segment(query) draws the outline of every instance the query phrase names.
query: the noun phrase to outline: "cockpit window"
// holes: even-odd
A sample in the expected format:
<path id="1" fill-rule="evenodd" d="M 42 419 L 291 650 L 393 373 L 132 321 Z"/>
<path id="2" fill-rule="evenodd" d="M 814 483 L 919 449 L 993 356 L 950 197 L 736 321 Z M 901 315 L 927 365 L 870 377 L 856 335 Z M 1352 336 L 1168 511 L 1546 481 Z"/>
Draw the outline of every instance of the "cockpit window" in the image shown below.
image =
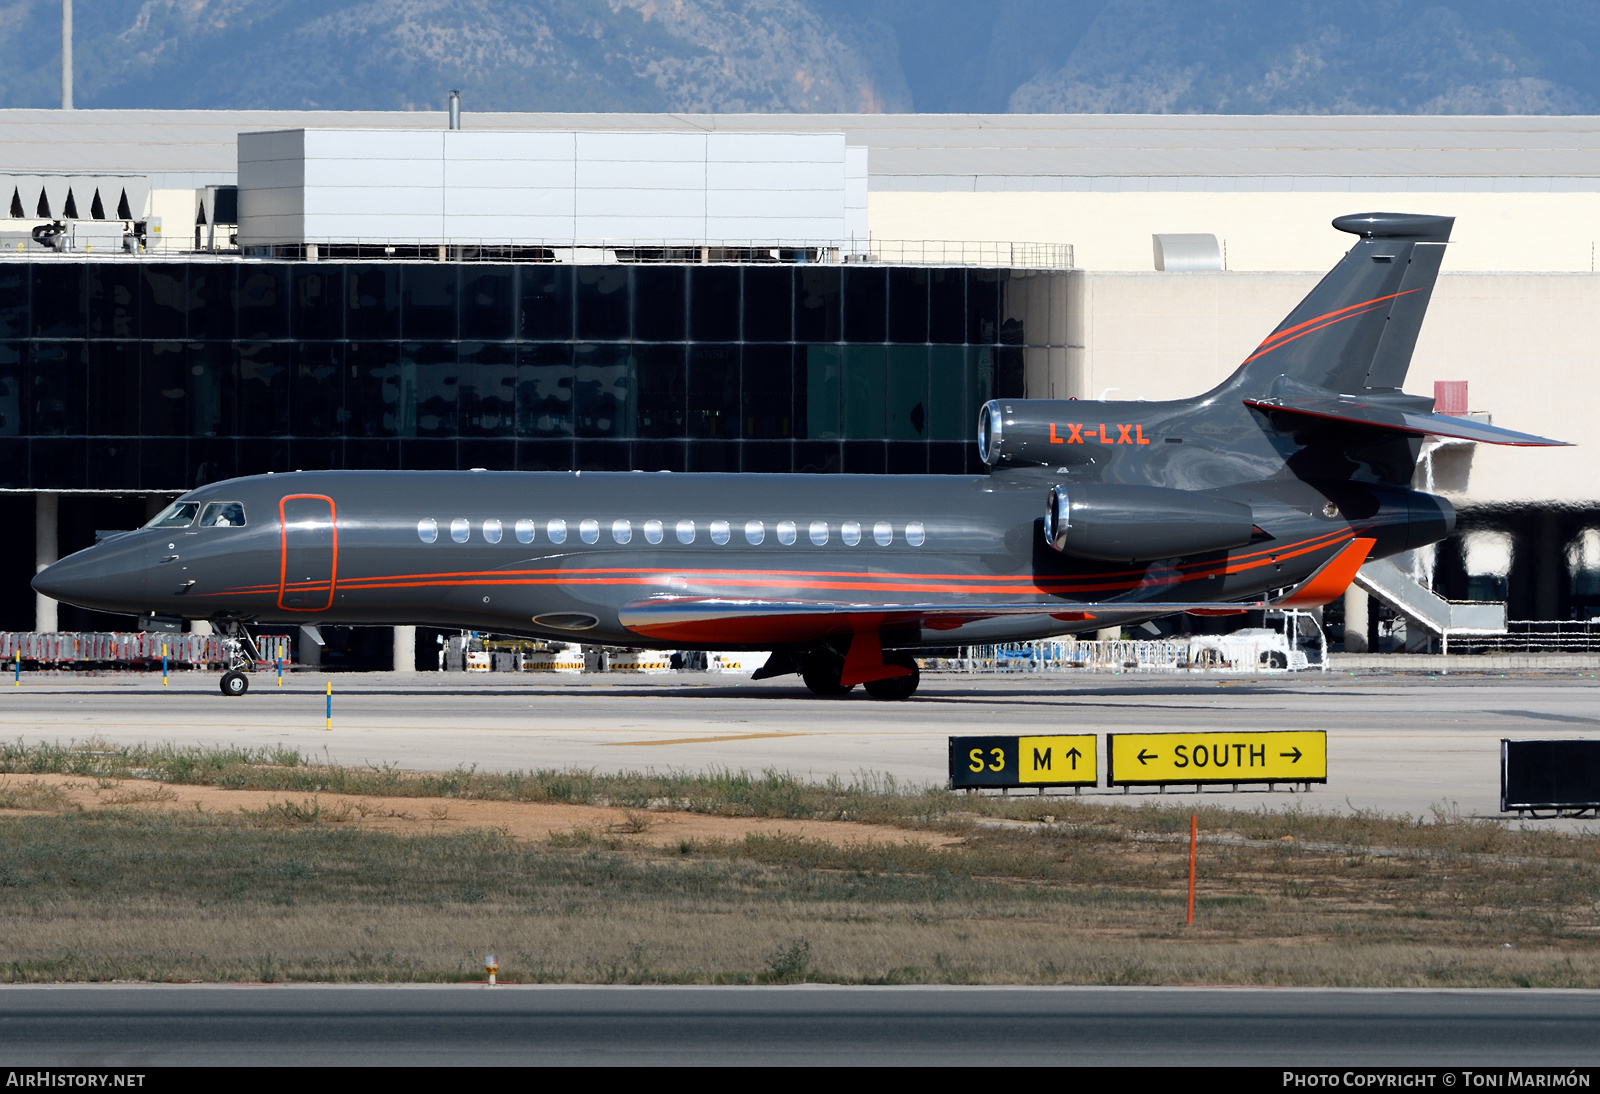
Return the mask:
<path id="1" fill-rule="evenodd" d="M 145 528 L 176 528 L 189 526 L 194 520 L 200 508 L 199 503 L 178 501 L 173 503 L 146 524 Z"/>
<path id="2" fill-rule="evenodd" d="M 206 505 L 198 522 L 201 527 L 239 527 L 246 523 L 244 508 L 241 502 L 214 502 Z"/>

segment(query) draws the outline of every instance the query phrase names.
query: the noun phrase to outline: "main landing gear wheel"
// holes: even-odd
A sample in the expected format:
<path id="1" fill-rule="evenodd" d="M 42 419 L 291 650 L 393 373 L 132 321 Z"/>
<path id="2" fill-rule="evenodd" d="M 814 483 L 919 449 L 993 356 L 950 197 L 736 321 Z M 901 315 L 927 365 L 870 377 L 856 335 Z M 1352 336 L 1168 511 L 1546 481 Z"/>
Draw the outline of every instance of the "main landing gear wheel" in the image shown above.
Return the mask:
<path id="1" fill-rule="evenodd" d="M 813 694 L 824 697 L 836 697 L 846 695 L 852 690 L 854 685 L 846 686 L 840 682 L 843 666 L 842 660 L 822 654 L 814 654 L 805 659 L 802 677 L 806 685 Z"/>
<path id="2" fill-rule="evenodd" d="M 864 686 L 868 694 L 876 700 L 889 701 L 901 701 L 910 698 L 918 688 L 920 681 L 920 671 L 915 659 L 906 654 L 888 653 L 883 656 L 885 664 L 902 666 L 911 670 L 909 675 L 868 682 Z"/>
<path id="3" fill-rule="evenodd" d="M 226 696 L 235 697 L 244 695 L 247 691 L 249 686 L 249 679 L 244 673 L 234 670 L 230 670 L 222 675 L 220 682 L 220 691 Z"/>

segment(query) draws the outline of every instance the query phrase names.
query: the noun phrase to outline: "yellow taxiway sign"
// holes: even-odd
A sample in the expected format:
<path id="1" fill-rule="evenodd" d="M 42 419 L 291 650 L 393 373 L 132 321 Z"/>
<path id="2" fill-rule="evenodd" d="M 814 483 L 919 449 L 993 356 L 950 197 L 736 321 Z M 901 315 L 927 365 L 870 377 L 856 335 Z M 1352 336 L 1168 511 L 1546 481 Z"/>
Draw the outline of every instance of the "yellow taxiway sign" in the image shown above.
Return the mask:
<path id="1" fill-rule="evenodd" d="M 1210 732 L 1116 733 L 1107 735 L 1108 786 L 1190 783 L 1284 782 L 1327 782 L 1326 732 L 1320 731 L 1283 731 L 1237 732 Z"/>

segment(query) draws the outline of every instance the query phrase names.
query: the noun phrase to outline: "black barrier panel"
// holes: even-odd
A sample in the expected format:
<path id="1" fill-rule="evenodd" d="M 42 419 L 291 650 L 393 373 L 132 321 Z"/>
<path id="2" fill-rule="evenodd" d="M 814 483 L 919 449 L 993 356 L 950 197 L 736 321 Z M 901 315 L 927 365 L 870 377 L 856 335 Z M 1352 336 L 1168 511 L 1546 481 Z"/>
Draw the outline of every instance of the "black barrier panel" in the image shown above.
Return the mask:
<path id="1" fill-rule="evenodd" d="M 1098 784 L 1095 737 L 1091 735 L 984 736 L 949 738 L 949 775 L 952 789 L 985 789 L 1093 786 Z"/>
<path id="2" fill-rule="evenodd" d="M 1534 809 L 1577 809 L 1600 808 L 1600 739 L 1580 740 L 1529 740 L 1515 741 L 1503 739 L 1501 743 L 1501 810 Z"/>

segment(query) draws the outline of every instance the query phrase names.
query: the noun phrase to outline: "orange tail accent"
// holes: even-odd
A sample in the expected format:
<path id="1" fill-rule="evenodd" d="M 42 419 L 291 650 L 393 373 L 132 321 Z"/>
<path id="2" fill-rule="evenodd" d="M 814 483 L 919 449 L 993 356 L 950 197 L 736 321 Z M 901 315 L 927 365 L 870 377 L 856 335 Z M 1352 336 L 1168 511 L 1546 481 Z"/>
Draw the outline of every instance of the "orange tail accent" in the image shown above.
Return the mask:
<path id="1" fill-rule="evenodd" d="M 1350 585 L 1376 541 L 1370 538 L 1356 538 L 1325 564 L 1296 591 L 1287 598 L 1272 605 L 1276 608 L 1290 608 L 1322 606 L 1341 596 Z"/>
<path id="2" fill-rule="evenodd" d="M 881 636 L 877 630 L 862 630 L 854 634 L 847 654 L 840 681 L 842 685 L 847 686 L 910 675 L 910 670 L 902 666 L 885 664 L 882 657 Z"/>

